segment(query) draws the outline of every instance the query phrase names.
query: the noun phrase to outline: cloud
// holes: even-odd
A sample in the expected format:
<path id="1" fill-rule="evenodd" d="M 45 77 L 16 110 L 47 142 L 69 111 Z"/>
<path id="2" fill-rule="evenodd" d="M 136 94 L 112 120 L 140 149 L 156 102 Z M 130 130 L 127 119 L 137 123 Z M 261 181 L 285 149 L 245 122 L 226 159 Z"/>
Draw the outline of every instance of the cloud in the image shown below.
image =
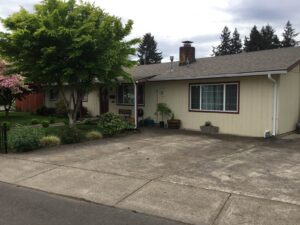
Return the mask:
<path id="1" fill-rule="evenodd" d="M 33 9 L 33 5 L 39 2 L 38 0 L 30 0 L 24 1 L 14 0 L 10 0 L 9 3 L 6 1 L 0 2 L 0 17 L 5 18 L 11 14 L 15 12 L 19 11 L 20 7 L 23 7 L 28 10 L 32 10 Z"/>
<path id="2" fill-rule="evenodd" d="M 289 19 L 291 20 L 295 19 L 295 20 L 300 18 L 299 12 L 300 4 L 300 0 L 290 0 L 283 2 L 284 1 L 266 0 L 262 0 L 264 1 L 258 0 L 231 0 L 228 7 L 228 11 L 233 17 L 233 19 L 241 19 L 241 22 L 246 21 L 269 22 L 269 23 L 274 22 L 280 21 L 281 22 L 285 21 Z"/>

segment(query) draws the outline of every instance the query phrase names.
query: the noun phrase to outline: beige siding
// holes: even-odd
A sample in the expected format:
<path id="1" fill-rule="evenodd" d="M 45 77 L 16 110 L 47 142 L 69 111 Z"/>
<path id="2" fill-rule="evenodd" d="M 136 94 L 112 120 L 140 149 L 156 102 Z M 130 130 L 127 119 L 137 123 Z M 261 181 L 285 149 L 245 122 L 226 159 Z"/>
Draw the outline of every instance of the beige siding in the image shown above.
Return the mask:
<path id="1" fill-rule="evenodd" d="M 99 116 L 100 114 L 100 105 L 99 90 L 96 89 L 92 91 L 88 94 L 88 100 L 87 102 L 83 102 L 83 106 L 87 107 L 88 111 L 91 115 L 92 116 Z"/>
<path id="2" fill-rule="evenodd" d="M 152 82 L 146 83 L 145 90 L 145 106 L 144 108 L 145 114 L 144 118 L 149 117 L 154 118 L 156 122 L 160 120 L 155 114 L 156 106 L 157 102 L 163 102 L 167 103 L 174 113 L 176 118 L 181 120 L 183 129 L 196 130 L 200 130 L 200 125 L 203 125 L 207 121 L 211 121 L 213 125 L 218 126 L 221 133 L 239 135 L 263 137 L 265 130 L 272 130 L 272 105 L 273 83 L 267 79 L 267 76 L 258 76 L 256 77 L 228 78 L 229 79 L 212 79 L 192 81 L 179 81 L 157 82 Z M 225 82 L 229 81 L 240 81 L 240 110 L 239 114 L 194 112 L 189 112 L 188 108 L 189 94 L 189 83 Z M 111 102 L 110 105 L 110 111 L 117 113 L 119 108 L 131 108 L 133 111 L 133 107 L 123 106 L 118 106 Z"/>
<path id="3" fill-rule="evenodd" d="M 100 114 L 99 112 L 100 108 L 99 103 L 100 105 L 99 95 L 99 91 L 96 89 L 95 89 L 88 94 L 88 100 L 87 102 L 83 102 L 83 106 L 87 107 L 88 108 L 88 112 L 92 115 L 90 116 L 96 116 Z M 63 99 L 63 98 L 60 94 L 57 100 L 54 101 L 49 99 L 49 92 L 50 91 L 46 90 L 45 95 L 45 106 L 51 108 L 55 108 L 55 104 L 59 101 Z M 66 91 L 66 97 L 69 98 L 70 92 Z"/>
<path id="4" fill-rule="evenodd" d="M 281 134 L 289 132 L 295 130 L 295 124 L 299 121 L 300 105 L 300 69 L 298 65 L 291 71 L 287 74 L 281 76 L 279 82 L 278 105 L 278 133 Z"/>

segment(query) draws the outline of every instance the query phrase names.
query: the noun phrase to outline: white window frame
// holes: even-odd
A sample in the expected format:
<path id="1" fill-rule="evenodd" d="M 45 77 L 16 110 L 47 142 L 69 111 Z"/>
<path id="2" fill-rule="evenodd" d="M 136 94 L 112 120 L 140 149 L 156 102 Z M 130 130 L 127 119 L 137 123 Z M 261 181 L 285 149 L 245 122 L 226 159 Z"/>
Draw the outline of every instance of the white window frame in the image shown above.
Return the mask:
<path id="1" fill-rule="evenodd" d="M 120 98 L 119 100 L 118 86 L 116 89 L 117 103 L 116 101 L 117 105 L 129 106 L 133 106 L 134 104 L 135 103 L 130 104 L 132 103 L 124 103 L 125 96 L 124 95 L 124 88 L 122 91 L 122 103 L 119 102 Z M 143 85 L 143 90 L 144 88 L 142 99 L 143 97 L 143 103 L 141 104 L 137 104 L 140 106 L 144 106 L 145 104 L 145 85 Z M 128 85 L 132 85 L 133 89 L 134 88 L 133 84 L 127 83 L 121 84 L 123 86 Z"/>
<path id="2" fill-rule="evenodd" d="M 239 82 L 223 82 L 219 83 L 206 83 L 190 84 L 189 87 L 189 111 L 206 112 L 213 112 L 232 113 L 239 113 L 239 104 L 240 86 Z M 209 85 L 223 85 L 223 110 L 212 110 L 202 109 L 202 88 L 203 86 L 207 86 Z M 228 85 L 236 85 L 237 87 L 237 109 L 233 111 L 234 110 L 226 110 L 226 86 Z M 199 102 L 200 100 L 199 107 L 200 105 L 199 109 L 192 109 L 192 87 L 200 87 L 200 95 Z"/>

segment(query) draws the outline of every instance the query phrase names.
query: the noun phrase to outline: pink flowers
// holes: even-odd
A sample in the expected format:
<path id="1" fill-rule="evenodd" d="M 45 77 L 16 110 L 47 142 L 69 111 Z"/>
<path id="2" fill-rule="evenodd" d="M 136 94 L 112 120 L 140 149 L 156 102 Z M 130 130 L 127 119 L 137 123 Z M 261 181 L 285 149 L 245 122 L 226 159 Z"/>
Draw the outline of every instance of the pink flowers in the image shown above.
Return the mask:
<path id="1" fill-rule="evenodd" d="M 18 75 L 12 75 L 10 76 L 0 76 L 0 91 L 6 90 L 10 90 L 12 95 L 20 94 L 24 92 L 24 90 L 30 91 L 29 90 L 28 86 L 24 84 L 24 79 L 22 76 Z"/>

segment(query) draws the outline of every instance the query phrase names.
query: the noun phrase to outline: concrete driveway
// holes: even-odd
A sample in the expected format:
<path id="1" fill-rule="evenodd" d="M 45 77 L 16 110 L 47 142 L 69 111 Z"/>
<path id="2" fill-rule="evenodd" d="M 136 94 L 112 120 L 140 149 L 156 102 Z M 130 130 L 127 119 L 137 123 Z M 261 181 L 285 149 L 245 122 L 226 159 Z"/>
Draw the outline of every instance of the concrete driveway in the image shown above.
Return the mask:
<path id="1" fill-rule="evenodd" d="M 23 186 L 121 208 L 125 208 L 144 213 L 163 217 L 190 224 L 217 225 L 238 225 L 242 224 L 253 225 L 261 224 L 266 225 L 300 225 L 300 137 L 296 136 L 291 139 L 266 140 L 232 137 L 208 137 L 195 132 L 150 129 L 146 129 L 139 133 L 122 137 L 105 139 L 98 141 L 44 150 L 23 154 L 0 155 L 0 181 L 11 183 Z"/>

